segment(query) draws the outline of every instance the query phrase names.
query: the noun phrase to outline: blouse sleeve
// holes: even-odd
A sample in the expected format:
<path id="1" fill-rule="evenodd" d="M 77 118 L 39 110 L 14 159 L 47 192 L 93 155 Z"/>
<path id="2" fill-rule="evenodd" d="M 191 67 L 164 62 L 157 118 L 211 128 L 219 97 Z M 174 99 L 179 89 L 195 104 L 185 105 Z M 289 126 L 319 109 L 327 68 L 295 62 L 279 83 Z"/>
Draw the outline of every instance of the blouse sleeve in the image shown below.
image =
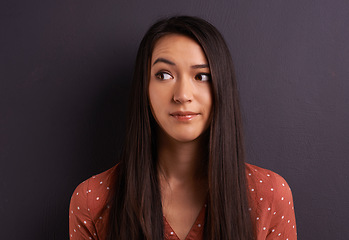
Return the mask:
<path id="1" fill-rule="evenodd" d="M 87 192 L 88 190 L 88 185 L 89 179 L 79 185 L 75 190 L 71 198 L 70 204 L 69 215 L 69 239 L 77 240 L 88 239 L 98 239 L 97 237 L 95 225 L 90 215 L 90 210 L 88 204 Z"/>
<path id="2" fill-rule="evenodd" d="M 272 209 L 273 209 L 269 232 L 266 239 L 269 240 L 275 239 L 296 240 L 297 238 L 296 225 L 294 209 L 292 193 L 290 188 L 286 181 L 279 175 L 275 174 L 274 189 L 275 193 L 272 205 Z"/>

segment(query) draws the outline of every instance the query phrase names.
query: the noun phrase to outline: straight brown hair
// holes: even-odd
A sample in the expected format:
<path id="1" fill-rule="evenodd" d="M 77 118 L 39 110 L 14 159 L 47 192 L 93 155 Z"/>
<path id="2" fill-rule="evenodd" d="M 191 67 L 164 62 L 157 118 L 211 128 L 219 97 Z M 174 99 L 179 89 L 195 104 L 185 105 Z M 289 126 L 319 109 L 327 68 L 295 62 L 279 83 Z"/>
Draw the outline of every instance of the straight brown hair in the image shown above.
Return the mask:
<path id="1" fill-rule="evenodd" d="M 156 151 L 156 123 L 150 110 L 148 96 L 149 70 L 149 64 L 156 41 L 165 35 L 173 33 L 185 35 L 195 40 L 202 48 L 208 60 L 212 78 L 213 108 L 212 119 L 207 136 L 209 144 L 207 150 L 208 162 L 206 168 L 209 186 L 209 199 L 204 232 L 205 239 L 216 240 L 254 240 L 254 230 L 250 217 L 246 190 L 245 161 L 242 126 L 238 94 L 233 64 L 228 48 L 222 36 L 215 27 L 206 21 L 197 17 L 177 16 L 159 21 L 148 30 L 140 44 L 137 55 L 132 85 L 126 137 L 119 164 L 114 173 L 114 183 L 109 200 L 110 209 L 109 220 L 109 240 L 118 240 L 139 239 L 156 240 L 164 238 L 164 230 L 161 197 L 161 193 L 159 188 Z"/>

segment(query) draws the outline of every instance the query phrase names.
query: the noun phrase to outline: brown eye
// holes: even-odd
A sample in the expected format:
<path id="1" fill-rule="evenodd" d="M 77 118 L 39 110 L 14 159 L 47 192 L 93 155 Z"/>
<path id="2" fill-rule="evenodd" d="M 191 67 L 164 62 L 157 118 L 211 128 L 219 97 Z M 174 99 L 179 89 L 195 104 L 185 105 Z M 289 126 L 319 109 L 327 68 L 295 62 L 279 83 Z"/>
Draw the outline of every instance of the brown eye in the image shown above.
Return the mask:
<path id="1" fill-rule="evenodd" d="M 160 72 L 156 74 L 155 73 L 156 78 L 160 79 L 161 80 L 166 80 L 174 78 L 168 73 L 164 72 Z"/>
<path id="2" fill-rule="evenodd" d="M 201 74 L 197 74 L 195 77 L 196 80 L 201 81 L 210 81 L 211 79 L 211 75 L 207 73 L 199 73 Z"/>

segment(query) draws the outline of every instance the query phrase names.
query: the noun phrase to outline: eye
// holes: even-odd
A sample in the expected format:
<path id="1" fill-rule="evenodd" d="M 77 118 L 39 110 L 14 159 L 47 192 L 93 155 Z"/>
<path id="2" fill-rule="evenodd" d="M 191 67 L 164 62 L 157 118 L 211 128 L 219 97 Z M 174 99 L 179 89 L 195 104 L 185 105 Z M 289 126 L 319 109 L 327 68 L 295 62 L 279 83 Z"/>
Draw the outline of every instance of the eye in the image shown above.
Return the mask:
<path id="1" fill-rule="evenodd" d="M 196 75 L 195 78 L 196 80 L 201 81 L 210 81 L 211 79 L 211 75 L 208 73 L 200 73 Z"/>
<path id="2" fill-rule="evenodd" d="M 174 78 L 172 77 L 173 76 L 168 73 L 164 72 L 163 72 L 159 72 L 155 74 L 156 78 L 160 79 L 161 80 L 166 80 Z"/>

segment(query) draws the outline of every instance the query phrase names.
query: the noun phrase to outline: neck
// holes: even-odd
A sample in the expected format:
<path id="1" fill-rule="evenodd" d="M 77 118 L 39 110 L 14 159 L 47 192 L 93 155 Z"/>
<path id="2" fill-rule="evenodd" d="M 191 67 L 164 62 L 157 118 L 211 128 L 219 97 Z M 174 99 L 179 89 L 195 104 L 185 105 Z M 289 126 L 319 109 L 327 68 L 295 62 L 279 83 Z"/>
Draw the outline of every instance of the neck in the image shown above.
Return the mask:
<path id="1" fill-rule="evenodd" d="M 158 154 L 158 161 L 159 173 L 169 182 L 175 182 L 179 183 L 192 182 L 197 180 L 201 180 L 206 178 L 206 171 L 204 170 L 207 164 L 207 151 L 208 147 L 207 140 L 204 136 L 199 137 L 199 138 L 189 142 L 180 142 L 170 137 L 165 133 L 159 129 L 158 134 L 158 142 L 157 146 Z"/>

